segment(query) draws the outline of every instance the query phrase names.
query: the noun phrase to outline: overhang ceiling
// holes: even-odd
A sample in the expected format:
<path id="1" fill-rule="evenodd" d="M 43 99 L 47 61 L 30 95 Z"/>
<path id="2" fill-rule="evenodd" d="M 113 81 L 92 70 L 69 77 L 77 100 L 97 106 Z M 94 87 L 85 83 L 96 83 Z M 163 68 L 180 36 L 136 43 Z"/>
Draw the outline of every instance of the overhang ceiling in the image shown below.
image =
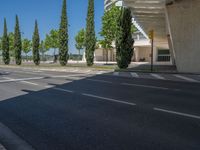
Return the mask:
<path id="1" fill-rule="evenodd" d="M 167 31 L 166 24 L 165 7 L 166 3 L 169 3 L 173 1 L 174 0 L 124 0 L 124 5 L 132 9 L 132 14 L 135 20 L 140 26 L 147 35 L 149 31 L 153 29 L 157 38 L 166 38 Z"/>

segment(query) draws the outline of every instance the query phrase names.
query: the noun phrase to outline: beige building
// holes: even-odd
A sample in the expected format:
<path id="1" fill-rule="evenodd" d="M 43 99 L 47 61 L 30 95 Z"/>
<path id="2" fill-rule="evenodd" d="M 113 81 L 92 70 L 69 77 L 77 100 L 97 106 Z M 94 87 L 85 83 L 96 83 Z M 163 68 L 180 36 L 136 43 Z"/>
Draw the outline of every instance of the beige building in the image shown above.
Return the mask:
<path id="1" fill-rule="evenodd" d="M 200 58 L 199 60 L 200 52 L 200 43 L 199 39 L 200 35 L 200 0 L 123 0 L 123 5 L 127 7 L 131 8 L 134 21 L 138 24 L 139 28 L 147 34 L 150 30 L 154 30 L 155 35 L 154 52 L 159 56 L 153 58 L 158 60 L 162 59 L 167 59 L 167 49 L 170 50 L 170 54 L 172 62 L 175 63 L 177 68 L 179 72 L 193 72 L 200 73 Z"/>

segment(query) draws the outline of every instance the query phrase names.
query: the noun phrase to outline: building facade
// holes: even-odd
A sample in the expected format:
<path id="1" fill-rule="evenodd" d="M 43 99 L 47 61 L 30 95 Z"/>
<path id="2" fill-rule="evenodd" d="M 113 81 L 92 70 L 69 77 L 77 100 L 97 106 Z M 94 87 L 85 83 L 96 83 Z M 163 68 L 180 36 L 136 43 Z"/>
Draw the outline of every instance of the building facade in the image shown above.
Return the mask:
<path id="1" fill-rule="evenodd" d="M 143 31 L 147 34 L 151 30 L 153 30 L 155 34 L 154 42 L 154 51 L 158 53 L 158 57 L 153 57 L 159 60 L 165 59 L 169 59 L 168 53 L 170 50 L 170 55 L 172 63 L 176 65 L 178 72 L 191 72 L 200 73 L 200 58 L 199 60 L 200 52 L 200 44 L 199 40 L 200 34 L 200 0 L 123 0 L 123 4 L 127 7 L 131 8 L 134 19 Z"/>

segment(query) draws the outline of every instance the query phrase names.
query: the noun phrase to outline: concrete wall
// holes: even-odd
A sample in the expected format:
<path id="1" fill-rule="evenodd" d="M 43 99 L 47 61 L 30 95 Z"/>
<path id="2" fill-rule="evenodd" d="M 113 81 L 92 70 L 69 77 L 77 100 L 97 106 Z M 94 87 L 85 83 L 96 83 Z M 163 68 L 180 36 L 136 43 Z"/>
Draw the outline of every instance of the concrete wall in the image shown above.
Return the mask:
<path id="1" fill-rule="evenodd" d="M 170 5 L 166 6 L 166 11 L 169 23 L 169 27 L 174 49 L 175 58 L 178 71 L 183 72 L 200 72 L 200 0 L 183 0 L 181 1 L 177 1 Z"/>

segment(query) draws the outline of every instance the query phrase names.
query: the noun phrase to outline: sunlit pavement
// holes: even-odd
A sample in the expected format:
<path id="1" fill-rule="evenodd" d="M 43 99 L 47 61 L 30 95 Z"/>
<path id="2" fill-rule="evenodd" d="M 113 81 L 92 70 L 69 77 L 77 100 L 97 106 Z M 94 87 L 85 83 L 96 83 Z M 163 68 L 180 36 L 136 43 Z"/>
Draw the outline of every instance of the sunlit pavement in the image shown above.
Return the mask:
<path id="1" fill-rule="evenodd" d="M 156 150 L 174 150 L 199 150 L 200 128 L 200 89 L 199 76 L 182 75 L 178 74 L 173 75 L 159 74 L 147 74 L 132 72 L 130 73 L 116 72 L 111 73 L 95 71 L 97 72 L 88 71 L 84 72 L 75 71 L 65 72 L 25 70 L 21 69 L 4 69 L 0 69 L 0 122 L 9 129 L 19 138 L 34 149 L 41 150 L 64 150 L 69 149 L 80 150 L 103 150 L 107 149 L 120 150 L 134 150 L 132 149 L 145 150 L 149 149 Z M 4 138 L 0 133 L 0 140 L 6 148 L 16 150 L 16 145 L 9 140 L 9 135 L 4 134 Z"/>

